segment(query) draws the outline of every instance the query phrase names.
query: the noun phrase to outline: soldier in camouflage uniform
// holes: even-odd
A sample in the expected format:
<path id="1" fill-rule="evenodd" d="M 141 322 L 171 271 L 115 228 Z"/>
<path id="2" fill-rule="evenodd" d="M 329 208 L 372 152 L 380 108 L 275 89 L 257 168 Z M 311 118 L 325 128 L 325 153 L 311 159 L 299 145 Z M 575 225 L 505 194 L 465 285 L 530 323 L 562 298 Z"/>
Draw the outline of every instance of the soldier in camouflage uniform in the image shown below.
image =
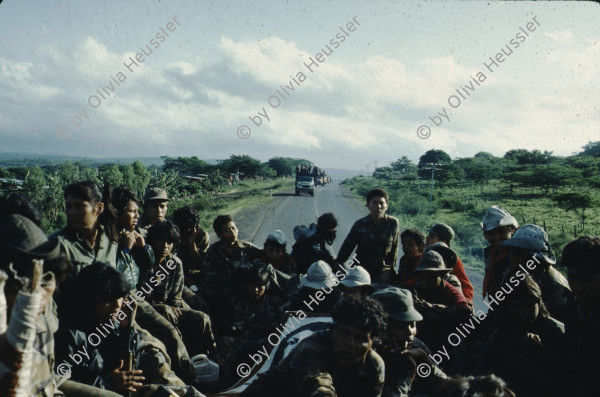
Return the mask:
<path id="1" fill-rule="evenodd" d="M 168 357 L 162 344 L 143 330 L 137 327 L 135 322 L 136 302 L 125 297 L 129 290 L 124 276 L 106 263 L 95 263 L 82 270 L 77 278 L 76 288 L 71 290 L 69 315 L 61 319 L 61 326 L 57 334 L 57 361 L 71 364 L 71 375 L 74 380 L 103 389 L 115 391 L 120 393 L 133 392 L 141 396 L 155 395 L 156 387 L 147 387 L 147 385 L 168 385 L 183 393 L 189 390 L 196 396 L 203 395 L 189 387 L 171 371 Z M 132 366 L 127 368 L 130 360 Z"/>
<path id="2" fill-rule="evenodd" d="M 234 295 L 230 300 L 228 309 L 222 313 L 215 314 L 216 332 L 218 336 L 218 343 L 219 359 L 223 374 L 220 381 L 226 384 L 231 384 L 234 377 L 234 366 L 250 354 L 254 352 L 263 344 L 267 343 L 266 338 L 281 322 L 282 318 L 281 308 L 282 300 L 277 296 L 270 293 L 270 289 L 274 275 L 274 270 L 271 265 L 259 265 L 244 269 L 241 276 L 243 282 L 239 289 L 234 291 Z"/>
<path id="3" fill-rule="evenodd" d="M 342 245 L 335 263 L 344 263 L 356 248 L 357 262 L 369 272 L 374 283 L 384 283 L 389 284 L 394 277 L 397 257 L 399 238 L 399 223 L 398 219 L 385 214 L 388 208 L 388 193 L 382 189 L 374 189 L 367 194 L 366 199 L 370 214 L 356 221 Z"/>
<path id="4" fill-rule="evenodd" d="M 258 258 L 262 255 L 261 249 L 250 243 L 238 240 L 238 230 L 231 216 L 227 215 L 220 215 L 213 221 L 213 228 L 220 240 L 211 245 L 203 262 L 199 286 L 201 294 L 208 304 L 212 313 L 218 313 L 226 308 L 226 302 L 232 295 L 232 291 L 237 287 L 233 284 L 239 284 L 239 273 L 241 265 Z"/>
<path id="5" fill-rule="evenodd" d="M 518 271 L 528 273 L 540 287 L 542 291 L 542 298 L 552 317 L 563 322 L 567 316 L 567 301 L 572 294 L 565 277 L 552 266 L 556 260 L 550 249 L 547 233 L 540 227 L 536 225 L 524 225 L 516 231 L 512 238 L 500 244 L 504 247 L 510 247 L 510 270 L 506 275 L 500 287 L 507 285 L 511 277 L 515 276 Z"/>
<path id="6" fill-rule="evenodd" d="M 484 349 L 484 372 L 491 372 L 503 378 L 518 396 L 557 396 L 573 395 L 561 389 L 560 381 L 564 380 L 565 345 L 564 324 L 550 317 L 542 299 L 542 291 L 536 282 L 528 275 L 523 280 L 513 279 L 514 290 L 505 296 L 496 310 L 496 319 L 498 327 L 490 336 Z"/>
<path id="7" fill-rule="evenodd" d="M 340 301 L 331 314 L 335 323 L 330 331 L 318 332 L 301 341 L 295 349 L 277 365 L 271 368 L 251 384 L 240 396 L 245 397 L 317 396 L 359 397 L 381 397 L 384 380 L 384 364 L 382 359 L 373 349 L 373 345 L 379 342 L 385 331 L 386 315 L 379 304 L 371 298 L 356 299 L 352 297 Z"/>
<path id="8" fill-rule="evenodd" d="M 183 266 L 178 257 L 172 254 L 173 245 L 179 243 L 179 230 L 171 221 L 162 221 L 154 224 L 148 232 L 147 239 L 152 246 L 156 256 L 156 260 L 152 275 L 144 284 L 140 283 L 138 291 L 146 293 L 146 299 L 155 309 L 172 323 L 180 332 L 190 355 L 202 354 L 211 355 L 215 353 L 215 343 L 212 331 L 210 317 L 203 312 L 191 309 L 183 300 L 182 293 L 184 286 Z"/>
<path id="9" fill-rule="evenodd" d="M 181 234 L 181 243 L 178 248 L 176 254 L 182 261 L 184 269 L 184 281 L 187 286 L 197 285 L 200 272 L 201 266 L 210 244 L 209 234 L 198 225 L 199 218 L 195 210 L 190 206 L 185 206 L 175 211 L 173 215 L 173 220 L 179 229 Z"/>

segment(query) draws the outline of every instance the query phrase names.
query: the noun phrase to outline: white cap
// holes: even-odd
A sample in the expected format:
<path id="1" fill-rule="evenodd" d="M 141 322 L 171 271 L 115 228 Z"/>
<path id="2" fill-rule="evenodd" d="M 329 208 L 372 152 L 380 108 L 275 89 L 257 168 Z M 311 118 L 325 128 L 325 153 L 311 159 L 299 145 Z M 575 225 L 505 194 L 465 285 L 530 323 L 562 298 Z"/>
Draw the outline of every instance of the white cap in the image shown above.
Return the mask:
<path id="1" fill-rule="evenodd" d="M 519 225 L 515 217 L 511 215 L 508 211 L 498 206 L 491 206 L 488 210 L 483 219 L 481 226 L 484 231 L 489 231 L 499 227 L 506 226 L 513 226 L 518 229 Z"/>

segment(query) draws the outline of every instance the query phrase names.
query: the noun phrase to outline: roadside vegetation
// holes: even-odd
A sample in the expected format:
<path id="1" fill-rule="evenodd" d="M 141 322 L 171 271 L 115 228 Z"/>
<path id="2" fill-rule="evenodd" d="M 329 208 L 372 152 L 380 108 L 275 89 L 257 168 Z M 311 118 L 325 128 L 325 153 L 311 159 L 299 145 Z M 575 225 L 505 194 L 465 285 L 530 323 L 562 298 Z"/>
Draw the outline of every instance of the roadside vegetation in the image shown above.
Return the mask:
<path id="1" fill-rule="evenodd" d="M 222 160 L 214 165 L 194 157 L 162 157 L 163 165 L 146 167 L 139 159 L 129 164 L 102 164 L 92 165 L 79 162 L 66 161 L 43 164 L 21 166 L 13 159 L 10 167 L 0 168 L 0 179 L 2 183 L 2 194 L 18 192 L 23 194 L 42 210 L 42 227 L 48 234 L 66 225 L 65 206 L 63 192 L 68 184 L 79 181 L 93 181 L 100 184 L 109 183 L 111 187 L 125 186 L 130 189 L 141 199 L 148 187 L 160 187 L 166 189 L 171 200 L 167 217 L 170 218 L 175 210 L 189 204 L 199 212 L 201 227 L 209 229 L 216 214 L 233 211 L 240 207 L 267 202 L 273 193 L 292 190 L 294 186 L 294 174 L 296 165 L 310 162 L 304 159 L 276 157 L 265 163 L 246 155 L 233 155 L 228 159 Z"/>
<path id="2" fill-rule="evenodd" d="M 371 177 L 360 176 L 342 182 L 361 200 L 370 189 L 378 187 L 386 189 L 390 195 L 390 214 L 399 218 L 402 230 L 414 227 L 426 232 L 435 222 L 444 222 L 453 227 L 458 236 L 452 246 L 459 254 L 467 266 L 483 271 L 483 248 L 487 245 L 480 227 L 482 217 L 491 205 L 498 205 L 508 210 L 522 225 L 532 223 L 542 226 L 547 231 L 552 249 L 559 260 L 564 245 L 583 234 L 600 235 L 600 142 L 586 144 L 581 153 L 567 157 L 553 156 L 551 152 L 529 151 L 523 149 L 511 150 L 500 158 L 484 152 L 477 153 L 474 157 L 451 160 L 449 155 L 441 150 L 431 150 L 425 153 L 417 165 L 404 157 L 386 167 L 377 168 Z M 433 171 L 433 191 L 432 187 L 432 167 Z"/>

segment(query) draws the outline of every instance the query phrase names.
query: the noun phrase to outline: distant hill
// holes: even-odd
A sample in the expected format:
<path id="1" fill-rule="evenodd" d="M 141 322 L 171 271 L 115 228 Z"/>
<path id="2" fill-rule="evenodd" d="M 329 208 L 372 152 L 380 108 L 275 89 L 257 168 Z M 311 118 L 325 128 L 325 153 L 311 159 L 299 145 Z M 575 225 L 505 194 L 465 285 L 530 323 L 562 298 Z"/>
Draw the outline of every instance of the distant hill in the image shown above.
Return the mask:
<path id="1" fill-rule="evenodd" d="M 4 152 L 0 151 L 0 167 L 38 166 L 58 164 L 67 160 L 74 162 L 81 162 L 93 166 L 104 164 L 129 164 L 139 159 L 145 166 L 158 165 L 162 165 L 163 161 L 158 157 L 122 158 L 98 158 L 82 156 L 73 156 L 60 153 L 38 153 L 16 152 Z"/>

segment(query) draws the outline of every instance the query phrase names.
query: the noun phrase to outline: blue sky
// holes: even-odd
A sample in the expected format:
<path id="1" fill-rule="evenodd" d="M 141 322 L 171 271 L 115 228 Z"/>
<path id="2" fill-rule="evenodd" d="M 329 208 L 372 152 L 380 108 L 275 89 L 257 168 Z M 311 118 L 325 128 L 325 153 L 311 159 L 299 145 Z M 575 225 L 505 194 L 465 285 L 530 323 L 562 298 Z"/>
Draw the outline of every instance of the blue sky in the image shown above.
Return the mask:
<path id="1" fill-rule="evenodd" d="M 414 160 L 430 148 L 443 149 L 454 158 L 471 156 L 482 150 L 500 156 L 512 148 L 548 150 L 560 155 L 569 155 L 588 142 L 600 140 L 599 86 L 600 34 L 598 5 L 590 2 L 344 2 L 305 1 L 301 3 L 274 1 L 243 2 L 153 1 L 49 1 L 5 0 L 0 6 L 0 128 L 3 151 L 58 152 L 67 154 L 102 157 L 195 156 L 208 159 L 225 158 L 232 154 L 246 154 L 265 160 L 275 156 L 306 157 L 325 167 L 360 169 L 377 161 L 380 167 L 405 155 Z M 131 72 L 123 65 L 154 40 L 161 27 L 170 35 Z M 333 52 L 311 72 L 303 65 L 329 44 Z M 491 72 L 483 65 L 508 45 L 513 52 Z M 455 109 L 447 101 L 458 88 L 464 97 Z M 430 138 L 420 139 L 416 131 L 422 124 L 430 128 Z M 236 130 L 243 125 L 251 129 L 249 138 L 241 139 Z M 329 42 L 339 33 L 346 37 L 335 49 Z M 522 42 L 515 37 L 522 27 L 529 35 Z M 250 118 L 265 110 L 258 127 Z M 479 71 L 486 75 L 478 86 L 474 79 Z M 352 32 L 346 28 L 353 18 L 357 21 Z M 179 24 L 166 29 L 174 17 Z M 305 81 L 298 81 L 298 72 L 305 74 Z M 517 48 L 508 43 L 513 39 L 520 43 Z M 126 77 L 117 84 L 119 71 Z"/>

